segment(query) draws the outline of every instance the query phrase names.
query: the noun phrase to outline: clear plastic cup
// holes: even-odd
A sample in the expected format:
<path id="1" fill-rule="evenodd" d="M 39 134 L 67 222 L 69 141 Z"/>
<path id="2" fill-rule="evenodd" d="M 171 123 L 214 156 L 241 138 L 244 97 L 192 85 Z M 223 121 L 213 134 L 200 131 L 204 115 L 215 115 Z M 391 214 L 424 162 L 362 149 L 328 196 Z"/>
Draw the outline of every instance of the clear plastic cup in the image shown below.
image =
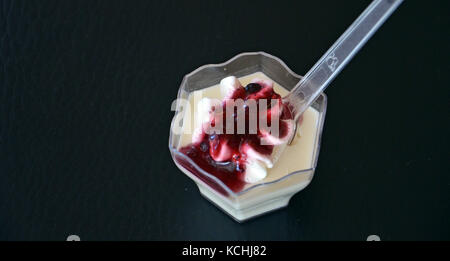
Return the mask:
<path id="1" fill-rule="evenodd" d="M 318 112 L 318 117 L 313 146 L 311 167 L 294 171 L 274 179 L 266 178 L 260 182 L 253 184 L 249 183 L 237 189 L 228 187 L 225 183 L 211 173 L 206 172 L 184 154 L 178 151 L 181 135 L 175 133 L 171 127 L 169 142 L 169 147 L 173 160 L 180 170 L 196 183 L 202 195 L 237 221 L 240 222 L 286 206 L 293 195 L 306 187 L 312 180 L 317 163 L 319 152 L 321 136 L 327 107 L 327 97 L 323 92 L 311 106 Z M 261 72 L 288 90 L 292 90 L 302 77 L 293 72 L 278 58 L 263 52 L 252 52 L 250 53 L 241 53 L 228 61 L 220 64 L 213 64 L 202 66 L 184 77 L 178 92 L 178 98 L 187 99 L 190 93 L 197 90 L 206 88 L 218 84 L 222 78 L 232 75 L 240 77 L 257 72 Z M 299 157 L 299 155 L 281 155 L 292 157 Z M 172 125 L 175 121 L 175 116 Z"/>

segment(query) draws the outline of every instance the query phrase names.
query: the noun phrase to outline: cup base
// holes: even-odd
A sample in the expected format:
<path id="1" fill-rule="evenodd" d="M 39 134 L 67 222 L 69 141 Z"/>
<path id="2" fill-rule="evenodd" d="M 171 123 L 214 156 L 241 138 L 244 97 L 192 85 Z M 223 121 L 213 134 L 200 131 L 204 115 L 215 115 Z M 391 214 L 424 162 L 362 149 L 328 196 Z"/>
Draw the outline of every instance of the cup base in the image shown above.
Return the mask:
<path id="1" fill-rule="evenodd" d="M 289 190 L 291 191 L 286 190 L 282 195 L 280 192 L 279 196 L 269 198 L 266 200 L 261 201 L 256 204 L 249 206 L 242 206 L 242 204 L 232 202 L 227 200 L 213 192 L 207 187 L 206 188 L 203 184 L 197 183 L 197 185 L 202 196 L 212 203 L 231 217 L 236 221 L 241 223 L 245 221 L 271 212 L 285 207 L 289 204 L 291 197 L 301 190 L 305 188 L 310 182 L 305 182 L 302 184 L 297 184 L 295 191 Z"/>
<path id="2" fill-rule="evenodd" d="M 248 220 L 279 209 L 287 206 L 292 195 L 273 199 L 251 207 L 244 209 L 239 209 L 234 206 L 228 202 L 224 200 L 212 193 L 201 185 L 198 185 L 201 195 L 209 201 L 214 205 L 223 211 L 236 221 L 241 223 Z"/>

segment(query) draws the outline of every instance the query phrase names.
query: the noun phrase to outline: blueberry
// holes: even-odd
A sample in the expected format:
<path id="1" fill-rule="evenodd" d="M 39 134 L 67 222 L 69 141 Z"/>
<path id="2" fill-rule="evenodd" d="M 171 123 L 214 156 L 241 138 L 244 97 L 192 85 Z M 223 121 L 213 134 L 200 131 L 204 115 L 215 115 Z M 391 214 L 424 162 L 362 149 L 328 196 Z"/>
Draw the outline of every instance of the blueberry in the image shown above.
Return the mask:
<path id="1" fill-rule="evenodd" d="M 261 85 L 260 85 L 256 83 L 249 83 L 245 88 L 246 92 L 249 93 L 249 94 L 258 92 L 262 88 Z"/>
<path id="2" fill-rule="evenodd" d="M 186 154 L 190 157 L 193 158 L 195 158 L 197 155 L 195 147 L 191 148 L 190 150 L 188 150 Z"/>
<path id="3" fill-rule="evenodd" d="M 200 150 L 204 152 L 206 152 L 209 148 L 208 144 L 207 144 L 204 142 L 203 141 L 200 145 Z"/>

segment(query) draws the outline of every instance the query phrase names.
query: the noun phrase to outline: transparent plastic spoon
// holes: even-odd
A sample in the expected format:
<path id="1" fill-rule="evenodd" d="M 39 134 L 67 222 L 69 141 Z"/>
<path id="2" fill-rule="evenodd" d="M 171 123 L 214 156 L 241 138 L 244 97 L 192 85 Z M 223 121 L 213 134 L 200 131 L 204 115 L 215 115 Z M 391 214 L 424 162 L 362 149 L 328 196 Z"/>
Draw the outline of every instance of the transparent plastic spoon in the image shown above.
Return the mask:
<path id="1" fill-rule="evenodd" d="M 403 0 L 374 0 L 341 36 L 318 61 L 299 82 L 288 95 L 283 98 L 283 102 L 287 104 L 293 114 L 296 123 L 301 114 L 308 108 L 330 83 L 340 72 L 367 41 L 392 13 L 400 5 Z M 272 155 L 275 162 L 278 158 L 284 149 L 278 149 L 276 155 Z M 295 135 L 295 131 L 289 142 L 290 143 Z"/>
<path id="2" fill-rule="evenodd" d="M 340 72 L 367 41 L 392 13 L 401 3 L 404 0 L 374 0 L 354 22 L 316 63 L 283 100 L 288 103 L 296 121 L 300 116 L 314 101 L 324 90 L 329 84 Z"/>

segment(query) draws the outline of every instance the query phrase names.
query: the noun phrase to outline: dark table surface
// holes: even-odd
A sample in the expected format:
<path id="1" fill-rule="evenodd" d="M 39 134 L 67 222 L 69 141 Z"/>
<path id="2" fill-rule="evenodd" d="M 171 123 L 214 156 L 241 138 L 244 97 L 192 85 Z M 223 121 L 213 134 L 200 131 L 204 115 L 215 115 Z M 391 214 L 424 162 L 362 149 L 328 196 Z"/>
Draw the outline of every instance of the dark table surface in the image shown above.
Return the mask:
<path id="1" fill-rule="evenodd" d="M 196 185 L 178 170 L 170 156 L 168 148 L 169 125 L 174 113 L 169 110 L 183 76 L 203 64 L 222 62 L 244 51 L 264 51 L 279 57 L 295 72 L 303 75 L 369 3 L 369 1 L 298 1 L 294 2 L 172 1 L 5 1 L 0 2 L 0 240 L 65 240 L 68 235 L 75 234 L 84 240 L 365 240 L 369 234 L 379 235 L 382 240 L 450 240 L 449 116 L 449 37 L 447 9 L 442 2 L 405 1 L 328 88 L 329 103 L 318 166 L 312 184 L 292 198 L 289 207 L 242 224 L 237 223 L 200 196 Z"/>

